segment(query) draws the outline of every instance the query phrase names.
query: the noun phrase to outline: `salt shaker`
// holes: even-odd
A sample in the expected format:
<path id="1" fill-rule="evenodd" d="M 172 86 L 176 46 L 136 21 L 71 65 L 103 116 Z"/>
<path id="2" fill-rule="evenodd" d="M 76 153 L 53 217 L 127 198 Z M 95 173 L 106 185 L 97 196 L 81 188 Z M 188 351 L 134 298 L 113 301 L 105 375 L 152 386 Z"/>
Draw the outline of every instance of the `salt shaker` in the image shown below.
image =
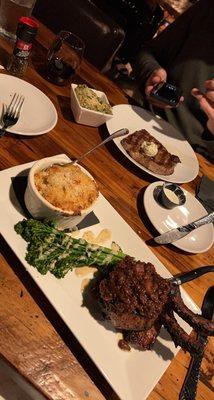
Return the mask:
<path id="1" fill-rule="evenodd" d="M 34 19 L 29 17 L 21 17 L 19 20 L 16 33 L 17 37 L 16 43 L 15 43 L 12 56 L 11 57 L 8 64 L 7 69 L 10 74 L 19 77 L 23 77 L 27 68 L 29 61 L 29 57 L 31 52 L 33 41 L 36 35 L 39 26 L 38 22 Z"/>

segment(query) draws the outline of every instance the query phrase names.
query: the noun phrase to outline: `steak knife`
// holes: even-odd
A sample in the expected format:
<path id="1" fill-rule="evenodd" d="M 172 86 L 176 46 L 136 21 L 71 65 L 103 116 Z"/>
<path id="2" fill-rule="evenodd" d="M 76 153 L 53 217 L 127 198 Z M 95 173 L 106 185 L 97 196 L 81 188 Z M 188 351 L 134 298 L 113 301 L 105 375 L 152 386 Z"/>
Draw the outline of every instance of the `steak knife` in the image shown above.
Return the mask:
<path id="1" fill-rule="evenodd" d="M 166 244 L 171 243 L 182 238 L 188 234 L 192 231 L 203 225 L 213 222 L 214 222 L 214 212 L 211 213 L 195 221 L 190 223 L 187 225 L 176 228 L 162 234 L 154 238 L 155 242 L 159 244 Z"/>
<path id="2" fill-rule="evenodd" d="M 198 339 L 201 343 L 202 348 L 202 352 L 200 354 L 196 354 L 192 356 L 186 377 L 182 388 L 179 396 L 179 400 L 195 400 L 196 398 L 198 381 L 200 377 L 200 368 L 204 353 L 205 348 L 207 343 L 207 336 L 198 334 Z M 202 316 L 208 320 L 212 320 L 214 312 L 214 285 L 207 290 L 202 306 Z"/>

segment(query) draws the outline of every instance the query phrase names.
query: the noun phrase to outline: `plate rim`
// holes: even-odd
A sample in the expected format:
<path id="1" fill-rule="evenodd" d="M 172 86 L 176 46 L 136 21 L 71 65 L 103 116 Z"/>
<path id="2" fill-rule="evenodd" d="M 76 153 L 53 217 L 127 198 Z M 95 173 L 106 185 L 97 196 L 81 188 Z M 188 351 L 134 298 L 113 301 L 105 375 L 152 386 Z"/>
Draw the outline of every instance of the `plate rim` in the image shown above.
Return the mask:
<path id="1" fill-rule="evenodd" d="M 189 142 L 186 139 L 182 141 L 187 143 L 187 144 L 190 150 L 195 162 L 195 166 L 197 166 L 197 173 L 195 170 L 195 173 L 191 178 L 187 179 L 183 179 L 178 181 L 178 179 L 173 179 L 173 175 L 174 173 L 170 175 L 162 175 L 156 174 L 149 170 L 145 167 L 136 161 L 124 150 L 124 152 L 122 151 L 118 145 L 117 140 L 118 139 L 113 139 L 113 141 L 117 147 L 119 151 L 141 170 L 158 179 L 162 179 L 168 182 L 179 183 L 187 183 L 193 181 L 197 176 L 199 172 L 199 162 L 195 153 Z M 112 118 L 108 121 L 106 121 L 106 125 L 109 136 L 111 134 L 109 131 L 109 125 L 113 122 L 114 118 L 114 109 L 123 108 L 133 109 L 131 110 L 137 109 L 149 115 L 158 122 L 158 120 L 163 120 L 165 124 L 166 124 L 173 127 L 173 129 L 177 131 L 182 138 L 182 134 L 173 126 L 167 121 L 166 121 L 157 115 L 154 116 L 152 113 L 142 107 L 134 105 L 128 104 L 120 104 L 112 107 L 113 113 L 113 118 Z"/>
<path id="2" fill-rule="evenodd" d="M 161 234 L 161 233 L 157 225 L 153 221 L 153 219 L 151 219 L 148 210 L 147 201 L 146 199 L 152 191 L 152 189 L 159 185 L 164 183 L 164 181 L 156 181 L 146 186 L 143 198 L 143 202 L 146 213 L 147 216 L 154 227 L 157 231 L 157 232 Z M 178 244 L 176 244 L 176 240 L 175 242 L 171 243 L 170 244 L 182 250 L 183 251 L 194 254 L 196 254 L 196 252 L 194 251 L 189 250 L 188 248 Z M 198 251 L 197 250 L 197 254 L 206 252 L 207 251 L 213 246 L 214 240 L 214 228 L 213 231 L 213 236 L 211 242 L 212 243 L 203 250 Z M 194 197 L 197 202 L 203 207 L 206 213 L 207 211 L 203 205 L 196 199 L 194 195 L 187 190 L 186 189 L 182 189 L 185 190 L 183 191 Z M 158 209 L 158 204 L 157 207 Z"/>
<path id="3" fill-rule="evenodd" d="M 50 105 L 52 108 L 54 115 L 53 121 L 49 128 L 41 130 L 37 132 L 31 133 L 18 131 L 12 128 L 13 127 L 7 129 L 8 133 L 11 133 L 15 135 L 24 136 L 38 136 L 46 133 L 51 131 L 56 125 L 58 120 L 58 114 L 55 106 L 49 97 L 41 90 L 37 87 L 31 83 L 29 82 L 14 76 L 6 74 L 7 73 L 0 73 L 0 79 L 1 81 L 2 77 L 7 79 L 16 81 L 17 80 L 21 82 L 21 84 L 32 87 L 38 92 L 38 94 L 42 95 Z"/>

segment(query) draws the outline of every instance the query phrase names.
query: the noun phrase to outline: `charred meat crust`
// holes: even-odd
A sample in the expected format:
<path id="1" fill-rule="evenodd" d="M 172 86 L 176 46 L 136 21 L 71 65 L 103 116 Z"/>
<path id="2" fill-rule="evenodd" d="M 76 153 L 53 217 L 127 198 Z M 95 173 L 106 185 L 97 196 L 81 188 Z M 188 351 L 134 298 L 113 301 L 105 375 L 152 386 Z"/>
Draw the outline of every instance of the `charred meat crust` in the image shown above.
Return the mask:
<path id="1" fill-rule="evenodd" d="M 98 286 L 99 302 L 106 317 L 111 322 L 114 327 L 122 331 L 125 342 L 141 349 L 150 349 L 155 342 L 162 325 L 168 330 L 176 346 L 179 345 L 184 349 L 192 353 L 196 352 L 199 353 L 201 349 L 201 343 L 194 337 L 188 335 L 180 326 L 175 318 L 174 311 L 198 332 L 214 335 L 214 322 L 211 322 L 194 313 L 185 306 L 181 297 L 179 287 L 167 279 L 162 278 L 156 271 L 154 266 L 150 263 L 138 261 L 131 257 L 127 256 L 112 268 L 104 278 L 99 282 Z M 126 348 L 125 344 L 122 340 L 121 348 Z"/>

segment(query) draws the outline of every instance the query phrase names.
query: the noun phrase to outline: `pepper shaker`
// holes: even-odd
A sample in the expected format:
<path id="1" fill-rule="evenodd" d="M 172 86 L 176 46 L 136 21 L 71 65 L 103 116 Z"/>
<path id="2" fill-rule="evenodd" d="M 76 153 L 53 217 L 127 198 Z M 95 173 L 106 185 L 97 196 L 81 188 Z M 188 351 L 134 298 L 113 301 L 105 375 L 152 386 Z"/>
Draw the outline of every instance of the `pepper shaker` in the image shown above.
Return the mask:
<path id="1" fill-rule="evenodd" d="M 15 43 L 12 56 L 11 57 L 8 64 L 7 69 L 10 74 L 19 77 L 23 77 L 26 71 L 29 61 L 30 54 L 32 49 L 32 45 L 38 29 L 39 24 L 35 19 L 28 17 L 21 17 L 19 20 L 16 33 L 17 37 L 16 43 Z"/>

